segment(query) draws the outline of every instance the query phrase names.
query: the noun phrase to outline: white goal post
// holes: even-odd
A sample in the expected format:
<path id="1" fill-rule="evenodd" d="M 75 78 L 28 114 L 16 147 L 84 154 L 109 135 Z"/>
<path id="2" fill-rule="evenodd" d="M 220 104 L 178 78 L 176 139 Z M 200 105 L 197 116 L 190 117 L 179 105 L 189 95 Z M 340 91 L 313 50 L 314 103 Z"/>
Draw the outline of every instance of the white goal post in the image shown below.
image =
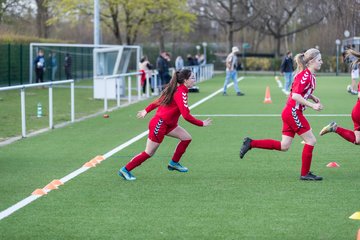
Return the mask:
<path id="1" fill-rule="evenodd" d="M 132 46 L 128 45 L 121 45 L 105 48 L 94 48 L 93 53 L 94 61 L 93 59 L 94 65 L 93 75 L 94 83 L 94 99 L 104 99 L 106 93 L 106 98 L 111 99 L 116 99 L 118 94 L 125 96 L 125 81 L 124 77 L 110 77 L 113 76 L 117 76 L 122 74 L 134 72 L 135 73 L 139 72 L 139 65 L 141 54 L 141 47 L 136 45 Z M 121 86 L 116 86 L 119 84 Z"/>

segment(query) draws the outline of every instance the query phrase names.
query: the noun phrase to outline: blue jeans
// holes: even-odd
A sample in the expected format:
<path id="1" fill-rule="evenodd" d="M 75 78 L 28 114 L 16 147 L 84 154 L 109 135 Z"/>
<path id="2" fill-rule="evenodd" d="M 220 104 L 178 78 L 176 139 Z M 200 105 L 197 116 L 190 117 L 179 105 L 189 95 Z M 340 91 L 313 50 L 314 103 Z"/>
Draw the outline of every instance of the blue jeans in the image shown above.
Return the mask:
<path id="1" fill-rule="evenodd" d="M 293 81 L 292 76 L 293 72 L 284 72 L 285 81 L 284 88 L 285 91 L 290 91 L 291 83 L 292 85 L 292 79 Z"/>
<path id="2" fill-rule="evenodd" d="M 235 90 L 237 93 L 240 92 L 237 81 L 237 71 L 235 70 L 231 70 L 233 71 L 226 71 L 226 76 L 223 89 L 223 91 L 225 94 L 227 90 L 227 86 L 228 84 L 230 79 L 232 79 L 234 83 L 234 86 Z"/>

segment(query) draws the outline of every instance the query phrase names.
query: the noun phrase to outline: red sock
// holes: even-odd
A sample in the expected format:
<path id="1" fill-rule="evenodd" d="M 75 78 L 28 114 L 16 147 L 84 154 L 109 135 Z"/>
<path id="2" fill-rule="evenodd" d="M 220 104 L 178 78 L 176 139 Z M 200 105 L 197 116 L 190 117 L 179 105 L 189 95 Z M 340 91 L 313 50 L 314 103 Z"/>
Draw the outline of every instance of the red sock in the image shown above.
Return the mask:
<path id="1" fill-rule="evenodd" d="M 180 141 L 177 146 L 175 150 L 174 154 L 172 158 L 172 161 L 177 162 L 179 162 L 182 155 L 185 153 L 186 149 L 190 143 L 192 141 L 190 140 L 182 140 L 184 141 Z"/>
<path id="2" fill-rule="evenodd" d="M 354 132 L 350 130 L 339 127 L 337 127 L 336 132 L 338 134 L 346 140 L 352 143 L 355 143 L 356 139 Z"/>
<path id="3" fill-rule="evenodd" d="M 126 166 L 125 166 L 128 171 L 130 171 L 132 170 L 143 163 L 146 160 L 152 156 L 148 155 L 145 151 L 141 153 L 136 156 L 129 162 L 128 162 Z"/>
<path id="4" fill-rule="evenodd" d="M 303 149 L 302 156 L 302 163 L 301 172 L 301 176 L 303 176 L 307 175 L 310 170 L 312 159 L 312 153 L 314 148 L 315 147 L 307 144 L 305 144 Z"/>
<path id="5" fill-rule="evenodd" d="M 280 151 L 281 149 L 281 142 L 279 141 L 274 140 L 270 139 L 265 139 L 261 140 L 252 140 L 250 146 L 251 144 L 251 148 L 258 148 L 265 149 L 276 150 Z"/>

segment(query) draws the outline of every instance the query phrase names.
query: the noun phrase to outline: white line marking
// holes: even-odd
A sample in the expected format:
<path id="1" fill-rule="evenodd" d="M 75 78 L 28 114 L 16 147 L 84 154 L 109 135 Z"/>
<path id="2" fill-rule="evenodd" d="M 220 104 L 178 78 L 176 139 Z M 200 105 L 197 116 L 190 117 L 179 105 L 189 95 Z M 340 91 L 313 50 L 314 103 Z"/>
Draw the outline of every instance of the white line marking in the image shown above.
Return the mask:
<path id="1" fill-rule="evenodd" d="M 0 212 L 0 221 L 11 214 L 41 197 L 42 196 L 36 195 L 30 195 L 30 196 L 24 199 L 10 207 Z M 118 152 L 139 140 L 144 137 L 148 135 L 148 129 L 140 134 L 124 143 L 120 145 L 112 150 L 108 152 L 103 155 L 104 159 L 105 160 L 113 155 Z M 84 172 L 85 172 L 91 168 L 86 167 L 82 167 L 60 179 L 60 181 L 64 183 L 74 178 Z M 190 109 L 192 109 L 203 103 L 222 91 L 222 88 L 217 91 L 201 100 L 190 106 Z M 240 81 L 244 79 L 244 77 L 241 77 L 236 81 Z M 227 85 L 229 87 L 234 84 L 232 83 L 231 83 Z M 48 192 L 50 191 L 45 191 Z"/>

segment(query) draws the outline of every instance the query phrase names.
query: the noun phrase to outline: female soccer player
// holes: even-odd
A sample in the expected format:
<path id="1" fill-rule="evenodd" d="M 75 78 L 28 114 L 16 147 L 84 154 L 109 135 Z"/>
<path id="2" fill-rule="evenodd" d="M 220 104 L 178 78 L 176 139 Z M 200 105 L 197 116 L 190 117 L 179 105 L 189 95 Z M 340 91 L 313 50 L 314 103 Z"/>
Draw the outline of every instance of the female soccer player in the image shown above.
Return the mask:
<path id="1" fill-rule="evenodd" d="M 289 97 L 285 106 L 282 112 L 282 119 L 283 123 L 282 134 L 282 142 L 270 139 L 255 140 L 245 137 L 240 152 L 240 158 L 243 158 L 248 151 L 253 148 L 258 148 L 282 151 L 287 151 L 290 147 L 296 133 L 304 140 L 305 144 L 302 153 L 302 163 L 300 180 L 322 180 L 322 177 L 314 175 L 310 170 L 313 149 L 316 142 L 316 139 L 306 118 L 304 117 L 303 112 L 307 106 L 317 111 L 319 111 L 323 109 L 320 99 L 312 94 L 316 86 L 316 80 L 314 73 L 319 70 L 323 62 L 319 49 L 312 48 L 304 52 L 295 56 L 295 60 L 297 67 L 295 74 L 295 77 Z M 311 103 L 308 99 L 313 101 Z"/>
<path id="2" fill-rule="evenodd" d="M 133 180 L 137 179 L 130 173 L 133 169 L 140 165 L 154 154 L 163 140 L 165 135 L 179 139 L 180 141 L 176 148 L 173 156 L 168 165 L 168 169 L 171 171 L 175 170 L 181 172 L 186 172 L 189 170 L 179 163 L 181 157 L 192 140 L 191 136 L 185 129 L 178 125 L 178 120 L 181 114 L 185 120 L 197 126 L 209 126 L 213 122 L 209 118 L 203 121 L 195 118 L 191 115 L 188 106 L 188 89 L 195 85 L 195 80 L 194 75 L 188 68 L 174 73 L 171 80 L 158 99 L 152 103 L 143 110 L 139 111 L 137 115 L 138 118 L 144 118 L 148 113 L 158 107 L 158 109 L 154 117 L 150 120 L 149 127 L 149 133 L 145 150 L 136 156 L 123 167 L 119 171 L 119 175 L 123 177 L 126 180 Z"/>
<path id="3" fill-rule="evenodd" d="M 339 127 L 336 122 L 333 122 L 323 128 L 320 132 L 321 136 L 330 132 L 335 132 L 346 140 L 354 144 L 359 145 L 360 143 L 360 83 L 359 81 L 357 90 L 358 99 L 354 107 L 353 106 L 352 114 L 351 114 L 354 126 L 354 131 L 353 131 Z M 351 49 L 348 49 L 345 56 L 347 57 L 351 55 L 355 57 L 357 59 L 351 63 L 354 65 L 360 64 L 360 53 L 355 51 Z"/>

